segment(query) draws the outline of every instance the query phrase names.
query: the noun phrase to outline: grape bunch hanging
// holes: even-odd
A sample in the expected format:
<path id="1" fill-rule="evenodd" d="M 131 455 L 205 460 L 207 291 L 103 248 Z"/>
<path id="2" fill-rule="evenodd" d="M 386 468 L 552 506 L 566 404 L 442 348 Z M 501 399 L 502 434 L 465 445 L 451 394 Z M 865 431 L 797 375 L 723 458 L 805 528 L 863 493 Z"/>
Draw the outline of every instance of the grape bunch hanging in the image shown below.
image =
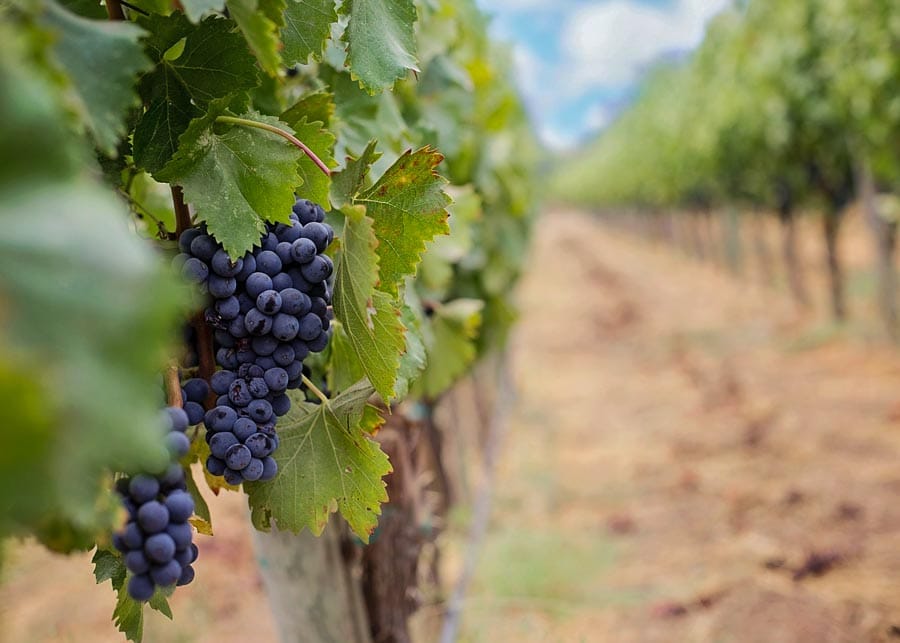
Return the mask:
<path id="1" fill-rule="evenodd" d="M 325 212 L 320 206 L 302 198 L 294 204 L 289 224 L 268 224 L 257 248 L 240 258 L 234 260 L 202 226 L 184 231 L 179 240 L 181 273 L 208 293 L 211 300 L 205 311 L 205 320 L 214 330 L 215 356 L 219 369 L 209 381 L 216 398 L 214 407 L 205 413 L 206 438 L 212 452 L 205 464 L 209 473 L 222 477 L 230 484 L 271 479 L 277 474 L 277 464 L 272 455 L 280 443 L 275 428 L 277 418 L 287 413 L 292 405 L 285 391 L 302 387 L 303 361 L 310 353 L 325 350 L 333 314 L 330 308 L 333 262 L 324 252 L 333 239 L 333 229 L 324 222 Z"/>
<path id="2" fill-rule="evenodd" d="M 193 564 L 199 553 L 193 541 L 192 528 L 188 520 L 194 512 L 194 501 L 187 489 L 184 470 L 177 460 L 188 452 L 190 444 L 185 432 L 194 419 L 183 408 L 167 407 L 165 415 L 170 430 L 166 437 L 166 444 L 173 461 L 161 475 L 140 474 L 119 479 L 116 486 L 128 515 L 128 520 L 123 530 L 114 534 L 112 540 L 114 547 L 123 554 L 125 566 L 131 574 L 127 587 L 128 594 L 137 601 L 148 601 L 158 587 L 189 584 L 194 578 Z M 204 390 L 204 380 L 193 380 L 187 383 L 195 390 Z"/>

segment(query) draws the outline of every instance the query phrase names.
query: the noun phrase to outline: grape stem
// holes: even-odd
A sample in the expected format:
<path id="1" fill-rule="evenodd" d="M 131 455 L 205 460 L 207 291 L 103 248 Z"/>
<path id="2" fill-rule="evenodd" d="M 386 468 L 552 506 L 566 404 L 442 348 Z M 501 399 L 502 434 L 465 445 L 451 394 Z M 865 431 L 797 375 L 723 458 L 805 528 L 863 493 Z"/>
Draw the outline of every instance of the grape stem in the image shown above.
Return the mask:
<path id="1" fill-rule="evenodd" d="M 187 229 L 192 227 L 191 216 L 187 205 L 184 200 L 183 190 L 180 186 L 172 185 L 170 187 L 172 195 L 174 211 L 176 220 L 176 229 L 175 233 L 177 238 Z"/>
<path id="2" fill-rule="evenodd" d="M 304 385 L 317 397 L 323 402 L 321 403 L 326 403 L 329 401 L 327 397 L 306 375 L 301 374 L 301 380 Z"/>
<path id="3" fill-rule="evenodd" d="M 165 383 L 167 400 L 167 404 L 172 407 L 183 408 L 183 401 L 179 377 L 178 368 L 174 363 L 167 367 L 165 375 Z"/>
<path id="4" fill-rule="evenodd" d="M 237 117 L 227 116 L 220 116 L 216 118 L 216 122 L 223 123 L 227 123 L 260 129 L 276 134 L 284 138 L 303 151 L 316 165 L 326 176 L 331 176 L 331 171 L 325 163 L 307 146 L 292 134 L 282 129 L 270 124 Z"/>
<path id="5" fill-rule="evenodd" d="M 124 21 L 126 18 L 121 3 L 117 0 L 105 0 L 106 7 L 109 19 L 112 20 Z"/>

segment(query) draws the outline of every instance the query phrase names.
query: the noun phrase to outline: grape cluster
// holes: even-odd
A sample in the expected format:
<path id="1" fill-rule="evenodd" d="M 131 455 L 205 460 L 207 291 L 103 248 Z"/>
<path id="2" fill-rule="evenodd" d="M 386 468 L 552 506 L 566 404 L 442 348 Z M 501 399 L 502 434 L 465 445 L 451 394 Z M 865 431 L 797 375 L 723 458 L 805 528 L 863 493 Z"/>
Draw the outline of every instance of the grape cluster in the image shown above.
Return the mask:
<path id="1" fill-rule="evenodd" d="M 192 541 L 193 534 L 188 519 L 194 512 L 194 502 L 187 490 L 184 471 L 178 461 L 173 461 L 161 476 L 141 474 L 119 480 L 116 485 L 128 515 L 128 520 L 123 530 L 113 534 L 113 544 L 124 556 L 125 566 L 132 574 L 127 587 L 128 594 L 137 601 L 147 601 L 153 596 L 156 586 L 188 585 L 194 578 L 193 562 L 197 559 L 198 549 Z M 186 454 L 191 444 L 185 434 L 190 422 L 189 414 L 178 407 L 167 407 L 166 417 L 171 429 L 166 438 L 167 446 L 174 459 Z M 190 384 L 195 391 L 200 388 L 198 384 Z"/>
<path id="2" fill-rule="evenodd" d="M 272 454 L 277 447 L 276 419 L 291 409 L 286 390 L 301 388 L 303 361 L 309 353 L 323 351 L 327 345 L 333 313 L 329 307 L 332 295 L 329 280 L 333 271 L 332 261 L 324 252 L 333 239 L 333 229 L 324 222 L 324 209 L 303 198 L 294 203 L 289 224 L 269 224 L 257 248 L 234 261 L 202 226 L 184 231 L 179 240 L 180 254 L 177 260 L 185 277 L 207 291 L 211 300 L 205 312 L 206 322 L 215 329 L 216 361 L 221 368 L 209 382 L 217 397 L 216 404 L 204 417 L 211 454 L 206 463 L 207 470 L 235 485 L 243 481 L 270 480 L 278 471 Z"/>

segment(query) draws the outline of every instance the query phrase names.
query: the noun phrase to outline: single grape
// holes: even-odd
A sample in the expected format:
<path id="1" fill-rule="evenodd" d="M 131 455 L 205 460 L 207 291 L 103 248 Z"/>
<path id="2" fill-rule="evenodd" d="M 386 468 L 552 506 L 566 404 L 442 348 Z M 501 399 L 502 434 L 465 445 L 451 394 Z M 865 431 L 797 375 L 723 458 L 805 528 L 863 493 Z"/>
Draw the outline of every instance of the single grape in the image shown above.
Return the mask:
<path id="1" fill-rule="evenodd" d="M 169 524 L 165 531 L 166 534 L 170 536 L 175 544 L 176 550 L 183 550 L 191 544 L 192 534 L 191 524 L 187 522 L 174 522 Z"/>
<path id="2" fill-rule="evenodd" d="M 269 390 L 273 392 L 283 392 L 286 388 L 287 382 L 289 378 L 287 373 L 283 368 L 275 367 L 266 371 L 264 375 L 264 380 Z"/>
<path id="3" fill-rule="evenodd" d="M 215 273 L 222 277 L 234 277 L 241 272 L 243 265 L 243 260 L 239 258 L 235 261 L 232 260 L 224 249 L 218 249 L 210 261 L 210 266 Z"/>
<path id="4" fill-rule="evenodd" d="M 296 317 L 282 313 L 278 313 L 274 318 L 272 326 L 272 334 L 279 340 L 283 342 L 288 342 L 296 337 L 300 328 L 300 323 Z"/>
<path id="5" fill-rule="evenodd" d="M 144 547 L 144 552 L 149 560 L 158 563 L 166 563 L 173 558 L 176 548 L 175 543 L 171 536 L 166 533 L 155 533 L 147 538 Z"/>
<path id="6" fill-rule="evenodd" d="M 205 262 L 210 262 L 218 249 L 218 245 L 212 237 L 206 234 L 200 234 L 193 239 L 190 245 L 190 252 L 193 256 L 203 260 Z"/>
<path id="7" fill-rule="evenodd" d="M 262 458 L 270 454 L 269 443 L 267 436 L 262 433 L 256 433 L 245 440 L 244 444 L 250 451 L 252 456 L 255 458 Z"/>
<path id="8" fill-rule="evenodd" d="M 165 442 L 167 448 L 169 452 L 175 459 L 179 459 L 188 453 L 190 449 L 190 439 L 183 433 L 172 431 L 166 435 Z"/>
<path id="9" fill-rule="evenodd" d="M 174 560 L 170 560 L 162 565 L 154 566 L 150 573 L 151 578 L 156 585 L 163 587 L 174 585 L 178 580 L 182 573 L 182 567 Z"/>
<path id="10" fill-rule="evenodd" d="M 195 576 L 195 572 L 193 568 L 189 565 L 183 567 L 181 575 L 178 580 L 176 584 L 177 586 L 181 586 L 189 584 L 192 582 Z"/>
<path id="11" fill-rule="evenodd" d="M 257 433 L 257 426 L 255 422 L 249 418 L 240 418 L 236 421 L 232 430 L 233 434 L 239 442 L 244 442 L 251 436 Z"/>
<path id="12" fill-rule="evenodd" d="M 128 570 L 135 574 L 143 574 L 150 570 L 150 562 L 147 558 L 142 550 L 133 550 L 126 553 L 124 557 L 124 564 Z"/>
<path id="13" fill-rule="evenodd" d="M 171 494 L 166 498 L 164 503 L 169 512 L 170 521 L 177 523 L 186 521 L 194 513 L 194 502 L 192 497 L 189 493 L 183 492 L 176 492 Z"/>
<path id="14" fill-rule="evenodd" d="M 215 433 L 210 439 L 209 443 L 211 454 L 215 457 L 224 461 L 227 450 L 233 446 L 239 443 L 238 438 L 231 432 Z"/>
<path id="15" fill-rule="evenodd" d="M 128 487 L 128 491 L 133 501 L 141 505 L 155 499 L 160 490 L 160 486 L 159 482 L 155 477 L 144 474 L 138 474 L 131 478 Z"/>
<path id="16" fill-rule="evenodd" d="M 221 319 L 228 321 L 235 319 L 240 313 L 240 304 L 239 299 L 233 295 L 225 299 L 217 300 L 214 306 L 216 312 Z"/>
<path id="17" fill-rule="evenodd" d="M 153 582 L 149 575 L 145 574 L 139 574 L 131 577 L 128 583 L 127 589 L 129 596 L 135 600 L 141 602 L 150 600 L 155 592 L 155 587 Z"/>
<path id="18" fill-rule="evenodd" d="M 209 293 L 214 297 L 221 299 L 232 296 L 237 291 L 237 280 L 233 277 L 222 277 L 214 274 L 209 276 L 208 285 Z"/>
<path id="19" fill-rule="evenodd" d="M 271 403 L 272 405 L 273 412 L 276 416 L 280 417 L 286 414 L 290 410 L 291 404 L 290 398 L 285 394 L 281 394 L 274 396 Z"/>
<path id="20" fill-rule="evenodd" d="M 314 313 L 308 313 L 299 321 L 298 330 L 298 336 L 305 341 L 308 341 L 316 338 L 322 331 L 322 323 L 320 317 Z"/>
<path id="21" fill-rule="evenodd" d="M 203 233 L 199 228 L 187 228 L 181 234 L 178 241 L 178 245 L 181 252 L 185 253 L 189 253 L 191 249 L 191 245 L 192 241 Z"/>
<path id="22" fill-rule="evenodd" d="M 308 264 L 317 254 L 317 248 L 315 242 L 305 236 L 295 240 L 291 246 L 291 256 L 298 264 Z"/>
<path id="23" fill-rule="evenodd" d="M 273 479 L 277 473 L 278 469 L 277 462 L 270 456 L 268 456 L 263 459 L 263 472 L 260 478 L 261 481 L 265 481 Z"/>
<path id="24" fill-rule="evenodd" d="M 310 298 L 305 294 L 294 288 L 288 288 L 280 292 L 281 298 L 281 312 L 299 317 L 310 311 L 311 303 Z"/>
<path id="25" fill-rule="evenodd" d="M 226 466 L 223 460 L 212 455 L 207 458 L 205 465 L 208 472 L 212 475 L 217 476 L 221 476 L 225 471 Z"/>
<path id="26" fill-rule="evenodd" d="M 241 472 L 245 480 L 250 481 L 259 480 L 264 472 L 264 466 L 262 461 L 256 458 L 252 458 L 246 467 Z"/>
<path id="27" fill-rule="evenodd" d="M 218 406 L 206 413 L 204 421 L 206 426 L 214 431 L 229 431 L 233 425 L 237 418 L 237 414 L 235 410 L 227 406 Z"/>
<path id="28" fill-rule="evenodd" d="M 137 521 L 142 530 L 150 535 L 164 530 L 169 521 L 169 515 L 168 511 L 164 505 L 156 500 L 153 500 L 141 505 L 137 513 Z"/>
<path id="29" fill-rule="evenodd" d="M 225 456 L 225 461 L 228 467 L 235 471 L 239 471 L 248 465 L 252 457 L 249 449 L 245 445 L 237 444 L 228 449 Z"/>
<path id="30" fill-rule="evenodd" d="M 209 277 L 209 269 L 206 264 L 196 257 L 191 257 L 186 260 L 181 267 L 181 273 L 184 279 L 189 282 L 198 284 L 206 282 Z"/>
<path id="31" fill-rule="evenodd" d="M 270 276 L 261 270 L 250 275 L 247 279 L 245 286 L 247 295 L 255 302 L 256 298 L 263 292 L 268 290 L 272 290 L 272 280 Z"/>
<path id="32" fill-rule="evenodd" d="M 282 304 L 282 297 L 280 293 L 274 290 L 268 290 L 261 293 L 256 300 L 256 308 L 260 311 L 269 315 L 273 315 L 281 310 Z"/>
<path id="33" fill-rule="evenodd" d="M 328 244 L 328 228 L 322 223 L 314 221 L 304 225 L 300 237 L 308 239 L 314 243 L 318 253 L 323 253 Z"/>
<path id="34" fill-rule="evenodd" d="M 247 411 L 250 417 L 257 422 L 265 422 L 271 418 L 273 411 L 271 404 L 267 401 L 262 399 L 256 399 L 248 404 Z"/>
<path id="35" fill-rule="evenodd" d="M 282 269 L 282 262 L 276 253 L 271 250 L 264 250 L 256 256 L 257 270 L 270 276 L 271 277 L 277 275 Z"/>

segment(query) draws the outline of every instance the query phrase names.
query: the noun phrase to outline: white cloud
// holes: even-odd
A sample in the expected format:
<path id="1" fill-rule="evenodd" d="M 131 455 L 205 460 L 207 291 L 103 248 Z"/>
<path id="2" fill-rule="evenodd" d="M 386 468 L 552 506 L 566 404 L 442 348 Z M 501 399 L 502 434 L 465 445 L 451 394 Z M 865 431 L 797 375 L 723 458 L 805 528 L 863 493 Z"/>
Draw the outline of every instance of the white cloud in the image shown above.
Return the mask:
<path id="1" fill-rule="evenodd" d="M 674 6 L 667 8 L 656 8 L 622 0 L 613 0 L 609 2 L 583 5 L 572 11 L 566 21 L 561 37 L 564 59 L 560 61 L 563 72 L 563 91 L 570 94 L 578 94 L 588 88 L 598 86 L 625 86 L 636 81 L 645 67 L 667 52 L 689 50 L 701 43 L 707 21 L 728 4 L 728 0 L 679 0 Z"/>
<path id="2" fill-rule="evenodd" d="M 538 135 L 541 140 L 549 149 L 557 151 L 566 151 L 571 150 L 577 147 L 580 138 L 576 132 L 559 130 L 551 126 L 543 126 L 538 129 Z"/>
<path id="3" fill-rule="evenodd" d="M 596 104 L 589 109 L 586 115 L 584 124 L 587 130 L 594 132 L 604 129 L 614 119 L 614 112 L 608 105 L 600 104 Z"/>

